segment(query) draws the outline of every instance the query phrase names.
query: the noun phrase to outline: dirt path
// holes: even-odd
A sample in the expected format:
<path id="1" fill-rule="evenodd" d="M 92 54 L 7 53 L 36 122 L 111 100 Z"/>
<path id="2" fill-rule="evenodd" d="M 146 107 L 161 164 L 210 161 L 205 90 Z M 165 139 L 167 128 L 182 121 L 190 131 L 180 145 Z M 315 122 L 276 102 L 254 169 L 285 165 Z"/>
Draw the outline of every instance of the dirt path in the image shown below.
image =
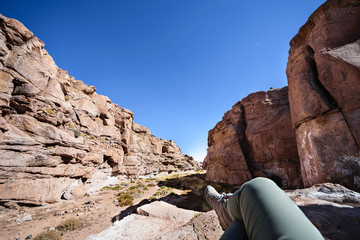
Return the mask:
<path id="1" fill-rule="evenodd" d="M 91 196 L 87 196 L 75 201 L 63 201 L 53 204 L 49 204 L 44 206 L 34 207 L 21 207 L 18 209 L 7 209 L 0 212 L 0 230 L 1 234 L 0 239 L 9 240 L 18 239 L 24 239 L 32 233 L 33 238 L 38 234 L 47 231 L 52 228 L 54 228 L 61 223 L 70 218 L 79 218 L 82 225 L 81 228 L 71 232 L 64 232 L 62 239 L 66 240 L 75 239 L 83 239 L 92 234 L 96 234 L 107 228 L 113 224 L 112 219 L 119 215 L 123 211 L 129 207 L 117 207 L 116 194 L 140 183 L 147 187 L 143 192 L 140 197 L 134 199 L 134 205 L 139 204 L 143 199 L 148 199 L 152 196 L 161 188 L 157 185 L 158 181 L 154 179 L 150 181 L 140 180 L 129 184 L 121 190 L 116 190 L 108 189 L 99 191 L 97 195 Z M 17 216 L 26 213 L 31 214 L 33 220 L 24 222 L 20 224 L 16 223 Z"/>

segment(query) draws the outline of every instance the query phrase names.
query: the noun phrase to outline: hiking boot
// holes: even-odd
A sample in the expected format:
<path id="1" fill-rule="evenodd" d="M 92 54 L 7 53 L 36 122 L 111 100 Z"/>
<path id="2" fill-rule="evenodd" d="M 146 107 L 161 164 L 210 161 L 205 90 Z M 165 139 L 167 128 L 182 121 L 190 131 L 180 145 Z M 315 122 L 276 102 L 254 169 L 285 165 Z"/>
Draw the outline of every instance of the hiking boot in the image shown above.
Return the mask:
<path id="1" fill-rule="evenodd" d="M 226 205 L 227 203 L 227 199 L 230 195 L 225 194 L 225 193 L 221 195 L 211 186 L 207 186 L 204 192 L 205 198 L 210 206 L 216 211 L 219 221 L 221 226 L 224 231 L 228 228 L 233 221 L 229 215 Z"/>

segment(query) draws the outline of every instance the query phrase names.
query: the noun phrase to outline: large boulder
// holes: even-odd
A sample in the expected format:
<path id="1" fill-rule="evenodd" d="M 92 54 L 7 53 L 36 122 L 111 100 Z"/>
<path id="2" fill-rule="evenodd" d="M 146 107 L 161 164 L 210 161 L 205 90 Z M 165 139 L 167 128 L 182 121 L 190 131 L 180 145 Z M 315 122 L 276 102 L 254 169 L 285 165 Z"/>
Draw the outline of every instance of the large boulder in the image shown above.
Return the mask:
<path id="1" fill-rule="evenodd" d="M 360 6 L 357 0 L 329 0 L 317 9 L 300 29 L 298 34 L 291 40 L 287 68 L 288 88 L 251 94 L 235 105 L 209 133 L 207 156 L 202 166 L 207 170 L 207 179 L 238 185 L 256 176 L 265 176 L 271 178 L 284 188 L 289 187 L 311 186 L 317 183 L 330 182 L 338 183 L 355 190 L 360 190 L 360 33 Z"/>
<path id="2" fill-rule="evenodd" d="M 308 21 L 301 28 L 296 36 L 291 40 L 287 70 L 287 74 L 289 86 L 289 99 L 292 117 L 292 123 L 296 131 L 302 177 L 305 186 L 310 186 L 314 184 L 328 181 L 342 184 L 353 189 L 360 190 L 360 77 L 360 6 L 357 0 L 332 0 L 325 3 L 310 16 Z"/>
<path id="3" fill-rule="evenodd" d="M 284 188 L 297 187 L 303 186 L 300 173 L 300 163 L 297 153 L 295 133 L 291 123 L 290 109 L 288 99 L 288 88 L 271 90 L 266 92 L 260 92 L 251 94 L 233 106 L 233 108 L 224 115 L 223 120 L 218 123 L 215 128 L 209 131 L 208 146 L 207 156 L 203 163 L 203 167 L 207 170 L 206 178 L 212 181 L 229 183 L 233 185 L 239 185 L 254 177 L 261 176 L 265 176 L 271 178 Z"/>
<path id="4" fill-rule="evenodd" d="M 206 213 L 202 213 L 190 210 L 182 209 L 162 201 L 157 201 L 137 208 L 137 214 L 132 214 L 114 223 L 114 225 L 104 230 L 98 234 L 88 236 L 85 240 L 120 239 L 124 240 L 131 239 L 157 240 L 176 239 L 182 240 L 195 239 L 205 239 L 212 240 L 219 239 L 223 232 L 221 228 L 217 217 L 215 211 L 211 211 Z"/>

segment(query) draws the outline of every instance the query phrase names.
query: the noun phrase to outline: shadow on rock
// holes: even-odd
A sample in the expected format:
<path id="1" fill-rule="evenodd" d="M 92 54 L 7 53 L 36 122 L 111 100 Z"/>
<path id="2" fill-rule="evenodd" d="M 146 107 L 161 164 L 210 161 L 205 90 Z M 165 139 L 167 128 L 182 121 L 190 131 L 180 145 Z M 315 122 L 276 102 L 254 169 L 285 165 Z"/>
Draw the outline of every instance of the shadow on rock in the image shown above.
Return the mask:
<path id="1" fill-rule="evenodd" d="M 206 201 L 203 195 L 205 187 L 208 185 L 211 185 L 220 192 L 234 192 L 236 189 L 226 184 L 222 184 L 210 182 L 205 179 L 205 174 L 195 174 L 186 176 L 176 177 L 159 182 L 157 186 L 165 186 L 169 187 L 183 190 L 188 192 L 180 195 L 173 193 L 168 194 L 168 195 L 161 198 L 152 200 L 144 199 L 139 203 L 135 205 L 130 206 L 112 218 L 112 222 L 118 221 L 131 214 L 136 213 L 137 208 L 155 201 L 163 201 L 167 203 L 171 204 L 179 208 L 201 212 L 207 212 L 212 210 Z"/>
<path id="2" fill-rule="evenodd" d="M 229 192 L 233 192 L 238 189 L 229 185 L 220 183 L 216 183 L 210 182 L 205 179 L 205 174 L 194 174 L 192 175 L 184 176 L 167 179 L 159 182 L 158 186 L 165 186 L 183 190 L 188 191 L 186 194 L 181 195 L 181 198 L 175 203 L 168 202 L 175 205 L 180 208 L 202 212 L 206 212 L 211 210 L 210 206 L 207 203 L 204 197 L 204 190 L 207 185 L 211 185 L 220 193 L 224 192 L 228 193 Z"/>
<path id="3" fill-rule="evenodd" d="M 149 199 L 144 199 L 139 203 L 135 205 L 130 206 L 124 210 L 120 212 L 121 213 L 117 215 L 112 218 L 112 222 L 115 223 L 113 222 L 119 221 L 126 217 L 126 216 L 130 215 L 134 213 L 136 213 L 136 209 L 139 207 L 143 206 L 143 205 L 151 203 L 153 201 L 147 200 Z"/>
<path id="4" fill-rule="evenodd" d="M 315 226 L 317 227 L 324 237 L 333 240 L 341 240 L 345 239 L 350 240 L 355 240 L 359 239 L 360 233 L 360 208 L 358 207 L 353 208 L 347 207 L 338 207 L 331 205 L 320 205 L 312 204 L 314 205 L 301 206 L 300 208 Z"/>

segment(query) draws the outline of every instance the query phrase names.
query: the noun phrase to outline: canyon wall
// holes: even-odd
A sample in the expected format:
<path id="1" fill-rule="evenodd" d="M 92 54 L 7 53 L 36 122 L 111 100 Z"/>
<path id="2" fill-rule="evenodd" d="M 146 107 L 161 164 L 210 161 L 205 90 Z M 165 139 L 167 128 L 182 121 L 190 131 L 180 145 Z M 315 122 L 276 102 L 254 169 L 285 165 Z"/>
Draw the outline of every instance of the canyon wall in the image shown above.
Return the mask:
<path id="1" fill-rule="evenodd" d="M 317 183 L 328 182 L 338 183 L 356 190 L 360 190 L 360 3 L 355 0 L 330 0 L 318 8 L 290 42 L 289 58 L 286 71 L 289 87 L 277 90 L 252 94 L 235 105 L 209 133 L 208 144 L 208 153 L 203 165 L 207 171 L 207 179 L 238 185 L 253 177 L 264 175 L 274 180 L 282 187 L 312 186 Z M 267 95 L 282 95 L 282 100 Z M 275 98 L 276 104 L 271 103 Z"/>
<path id="2" fill-rule="evenodd" d="M 232 109 L 225 114 L 222 120 L 213 129 L 209 131 L 207 155 L 203 163 L 203 167 L 207 170 L 206 176 L 208 180 L 219 182 L 225 182 L 234 185 L 239 185 L 252 178 L 261 176 L 271 178 L 279 185 L 284 188 L 301 187 L 302 183 L 300 171 L 300 163 L 297 151 L 295 131 L 292 127 L 291 122 L 290 108 L 288 98 L 288 87 L 280 89 L 276 89 L 265 92 L 257 92 L 250 95 L 234 105 Z"/>
<path id="3" fill-rule="evenodd" d="M 113 103 L 108 97 L 97 94 L 95 86 L 89 86 L 71 76 L 65 71 L 57 67 L 53 59 L 44 48 L 44 43 L 40 40 L 20 22 L 0 15 L 0 162 L 0 202 L 13 201 L 29 204 L 39 204 L 56 202 L 61 199 L 72 199 L 93 191 L 122 178 L 135 178 L 146 175 L 153 175 L 163 172 L 183 171 L 200 168 L 199 164 L 190 157 L 182 154 L 180 149 L 174 142 L 157 138 L 145 127 L 135 123 L 132 112 Z"/>
<path id="4" fill-rule="evenodd" d="M 302 175 L 305 186 L 310 186 L 316 183 L 325 182 L 335 182 L 354 189 L 360 189 L 360 43 L 360 1 L 349 0 L 345 1 L 334 0 L 325 3 L 311 15 L 309 19 L 296 36 L 291 40 L 287 70 L 289 89 L 289 99 L 291 110 L 293 126 L 296 130 L 297 142 L 301 164 Z"/>

